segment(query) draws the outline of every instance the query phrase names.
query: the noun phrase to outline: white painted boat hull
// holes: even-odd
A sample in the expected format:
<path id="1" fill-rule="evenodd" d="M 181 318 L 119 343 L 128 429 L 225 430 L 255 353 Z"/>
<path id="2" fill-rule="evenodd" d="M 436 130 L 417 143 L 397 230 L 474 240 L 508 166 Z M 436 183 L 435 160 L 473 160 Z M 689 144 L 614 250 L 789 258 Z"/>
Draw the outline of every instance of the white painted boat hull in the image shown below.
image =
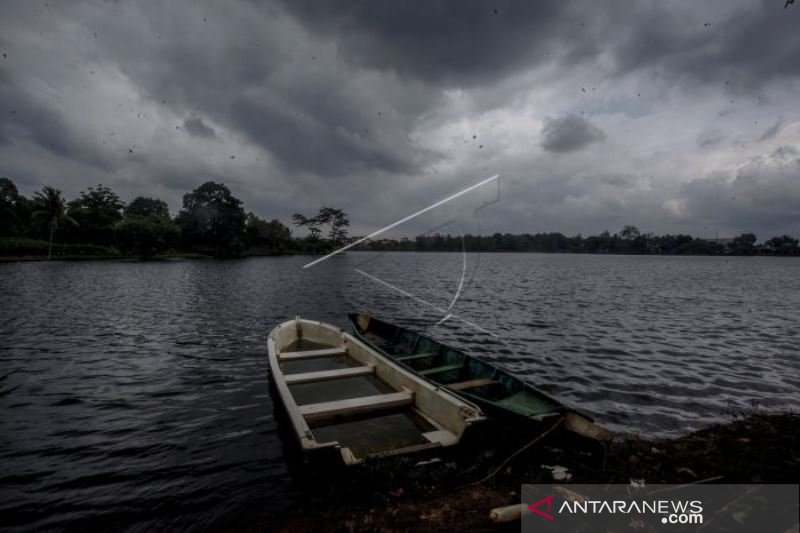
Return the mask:
<path id="1" fill-rule="evenodd" d="M 452 446 L 459 442 L 467 428 L 485 419 L 478 408 L 444 389 L 428 383 L 349 334 L 332 325 L 298 318 L 278 325 L 268 336 L 268 350 L 270 369 L 275 386 L 304 452 L 311 453 L 321 450 L 336 450 L 346 466 L 357 464 L 371 458 L 406 454 L 434 448 Z"/>

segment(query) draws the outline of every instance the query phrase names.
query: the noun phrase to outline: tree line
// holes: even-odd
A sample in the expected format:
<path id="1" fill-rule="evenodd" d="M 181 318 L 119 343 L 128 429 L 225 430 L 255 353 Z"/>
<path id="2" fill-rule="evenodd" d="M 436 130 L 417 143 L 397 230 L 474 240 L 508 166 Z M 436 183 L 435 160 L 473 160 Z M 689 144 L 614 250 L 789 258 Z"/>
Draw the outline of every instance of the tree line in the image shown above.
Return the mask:
<path id="1" fill-rule="evenodd" d="M 149 258 L 166 253 L 188 253 L 227 257 L 297 253 L 327 253 L 352 241 L 348 233 L 350 222 L 342 209 L 322 207 L 314 217 L 296 213 L 292 217 L 293 225 L 306 230 L 307 236 L 294 237 L 290 229 L 277 219 L 267 221 L 244 209 L 243 204 L 224 184 L 208 181 L 183 196 L 182 208 L 176 217 L 171 216 L 166 201 L 140 196 L 125 204 L 114 191 L 103 185 L 91 186 L 69 202 L 58 189 L 45 187 L 30 198 L 21 195 L 12 180 L 0 177 L 0 256 L 134 256 Z M 370 251 L 462 251 L 633 254 L 707 255 L 800 255 L 798 240 L 787 235 L 777 236 L 760 243 L 753 233 L 744 233 L 732 239 L 702 239 L 683 234 L 654 235 L 629 225 L 617 233 L 603 232 L 597 235 L 568 237 L 560 233 L 469 235 L 459 236 L 435 234 L 395 240 L 387 239 L 367 241 L 354 249 Z"/>
<path id="2" fill-rule="evenodd" d="M 0 178 L 0 255 L 11 256 L 47 255 L 48 259 L 54 256 L 133 256 L 149 258 L 166 253 L 192 253 L 222 257 L 238 257 L 244 255 L 327 252 L 347 240 L 347 215 L 339 209 L 324 207 L 313 217 L 294 214 L 295 224 L 310 229 L 307 237 L 293 237 L 289 228 L 276 219 L 268 221 L 244 210 L 242 201 L 234 196 L 224 184 L 208 181 L 183 197 L 182 208 L 176 217 L 171 217 L 167 203 L 160 199 L 140 196 L 125 204 L 114 191 L 103 185 L 89 187 L 76 198 L 68 201 L 58 189 L 47 186 L 29 198 L 21 195 L 13 181 L 8 178 Z M 328 238 L 321 237 L 322 227 L 330 226 Z"/>
<path id="3" fill-rule="evenodd" d="M 384 239 L 362 243 L 355 249 L 375 251 L 457 251 L 510 252 L 575 253 L 691 255 L 778 255 L 793 256 L 800 255 L 798 240 L 787 235 L 773 237 L 758 245 L 756 235 L 747 232 L 732 239 L 702 239 L 683 234 L 671 235 L 657 235 L 642 232 L 634 226 L 625 226 L 620 232 L 612 234 L 606 230 L 598 235 L 569 237 L 559 233 L 514 234 L 500 233 L 484 236 L 467 234 L 463 236 L 444 235 L 438 234 L 418 236 L 414 239 Z"/>

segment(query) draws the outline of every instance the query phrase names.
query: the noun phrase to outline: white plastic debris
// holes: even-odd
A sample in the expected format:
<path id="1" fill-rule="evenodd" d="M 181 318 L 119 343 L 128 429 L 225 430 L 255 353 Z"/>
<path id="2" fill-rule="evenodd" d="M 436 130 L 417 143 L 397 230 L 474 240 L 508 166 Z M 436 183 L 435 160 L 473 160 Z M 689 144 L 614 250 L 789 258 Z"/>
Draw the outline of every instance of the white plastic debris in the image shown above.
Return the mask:
<path id="1" fill-rule="evenodd" d="M 558 465 L 541 465 L 541 467 L 550 470 L 554 481 L 566 481 L 571 480 L 573 476 L 566 467 Z"/>

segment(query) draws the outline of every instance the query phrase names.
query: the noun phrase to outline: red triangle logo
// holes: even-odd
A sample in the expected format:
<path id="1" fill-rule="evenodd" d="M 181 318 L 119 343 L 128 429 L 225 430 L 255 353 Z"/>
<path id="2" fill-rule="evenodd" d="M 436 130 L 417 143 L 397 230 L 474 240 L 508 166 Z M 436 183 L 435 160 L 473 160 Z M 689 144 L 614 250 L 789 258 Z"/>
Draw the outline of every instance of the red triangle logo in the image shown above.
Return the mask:
<path id="1" fill-rule="evenodd" d="M 554 517 L 548 513 L 551 511 L 554 495 L 551 495 L 529 505 L 528 508 L 531 512 L 535 513 L 544 518 L 548 520 L 553 521 Z M 547 512 L 542 511 L 538 507 L 546 502 L 547 508 Z"/>

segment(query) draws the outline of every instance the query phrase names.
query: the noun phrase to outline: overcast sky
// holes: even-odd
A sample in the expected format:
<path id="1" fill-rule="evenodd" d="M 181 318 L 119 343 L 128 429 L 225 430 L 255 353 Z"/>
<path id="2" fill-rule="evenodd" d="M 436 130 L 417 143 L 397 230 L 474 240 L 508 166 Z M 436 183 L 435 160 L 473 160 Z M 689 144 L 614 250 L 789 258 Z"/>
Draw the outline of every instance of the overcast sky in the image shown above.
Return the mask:
<path id="1" fill-rule="evenodd" d="M 784 0 L 655 1 L 419 2 L 381 1 L 109 1 L 5 0 L 0 15 L 0 176 L 11 177 L 26 196 L 48 184 L 73 197 L 91 184 L 107 184 L 127 202 L 139 194 L 164 198 L 176 214 L 183 194 L 207 180 L 223 181 L 256 215 L 286 220 L 295 211 L 311 214 L 324 204 L 344 208 L 358 233 L 378 228 L 494 174 L 501 174 L 501 201 L 482 211 L 481 231 L 593 233 L 633 223 L 645 231 L 727 236 L 753 230 L 761 238 L 800 230 L 800 5 L 784 7 Z M 443 211 L 405 228 L 409 235 L 445 221 L 451 214 Z M 452 230 L 476 231 L 464 201 L 465 220 Z"/>

